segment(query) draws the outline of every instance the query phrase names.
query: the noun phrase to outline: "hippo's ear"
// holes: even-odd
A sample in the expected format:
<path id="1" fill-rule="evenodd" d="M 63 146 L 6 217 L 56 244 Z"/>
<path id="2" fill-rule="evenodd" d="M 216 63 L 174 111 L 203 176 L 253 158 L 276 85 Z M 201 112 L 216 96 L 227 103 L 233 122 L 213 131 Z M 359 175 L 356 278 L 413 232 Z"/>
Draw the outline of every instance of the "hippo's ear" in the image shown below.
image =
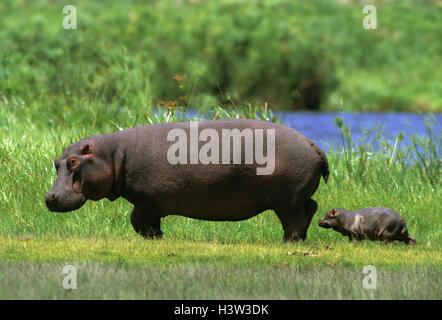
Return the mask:
<path id="1" fill-rule="evenodd" d="M 81 145 L 81 154 L 85 155 L 87 154 L 91 154 L 91 146 L 88 144 L 83 144 L 85 145 Z"/>
<path id="2" fill-rule="evenodd" d="M 332 211 L 332 215 L 335 216 L 338 214 L 338 210 L 335 208 L 333 208 Z"/>

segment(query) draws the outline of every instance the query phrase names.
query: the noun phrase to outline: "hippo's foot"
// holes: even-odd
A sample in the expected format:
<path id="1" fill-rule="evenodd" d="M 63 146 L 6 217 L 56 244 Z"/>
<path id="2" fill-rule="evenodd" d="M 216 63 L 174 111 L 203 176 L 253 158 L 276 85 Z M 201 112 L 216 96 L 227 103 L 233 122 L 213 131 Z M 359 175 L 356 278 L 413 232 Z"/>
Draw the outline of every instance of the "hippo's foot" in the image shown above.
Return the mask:
<path id="1" fill-rule="evenodd" d="M 351 233 L 349 236 L 348 234 L 349 242 L 359 242 L 363 240 L 364 240 L 364 236 L 362 235 L 357 234 L 355 233 Z"/>
<path id="2" fill-rule="evenodd" d="M 134 225 L 133 223 L 133 227 L 136 232 L 142 236 L 147 239 L 157 239 L 161 238 L 163 233 L 159 227 L 159 226 L 154 225 L 150 226 L 146 226 Z"/>
<path id="3" fill-rule="evenodd" d="M 307 235 L 307 231 L 309 224 L 306 217 L 304 203 L 303 205 L 284 208 L 275 210 L 276 213 L 281 222 L 284 232 L 283 241 L 294 241 L 305 240 Z"/>
<path id="4" fill-rule="evenodd" d="M 135 231 L 139 234 L 145 238 L 152 239 L 156 239 L 161 238 L 163 233 L 160 228 L 160 217 L 152 217 L 149 212 L 147 212 L 138 208 L 134 208 L 134 209 L 131 215 L 131 223 Z"/>
<path id="5" fill-rule="evenodd" d="M 162 232 L 160 229 L 148 228 L 146 228 L 148 229 L 136 231 L 138 233 L 145 238 L 150 239 L 157 239 L 161 238 L 163 233 Z"/>

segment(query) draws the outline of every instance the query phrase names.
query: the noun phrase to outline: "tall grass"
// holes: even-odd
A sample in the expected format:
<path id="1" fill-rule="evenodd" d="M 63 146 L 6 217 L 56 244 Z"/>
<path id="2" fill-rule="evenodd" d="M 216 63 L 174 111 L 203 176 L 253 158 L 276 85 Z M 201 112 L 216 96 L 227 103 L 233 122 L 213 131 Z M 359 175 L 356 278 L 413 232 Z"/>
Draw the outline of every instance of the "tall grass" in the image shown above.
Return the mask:
<path id="1" fill-rule="evenodd" d="M 441 132 L 433 129 L 437 123 L 436 118 L 432 117 L 425 120 L 425 125 L 427 132 L 427 136 L 421 137 L 414 135 L 411 136 L 412 146 L 414 152 L 416 156 L 414 163 L 418 168 L 423 180 L 428 180 L 434 188 L 440 187 L 440 182 L 442 166 L 441 147 L 442 141 Z"/>
<path id="2" fill-rule="evenodd" d="M 218 118 L 249 118 L 279 121 L 269 109 L 247 106 L 233 110 L 215 109 L 210 112 L 193 114 L 187 111 L 185 107 L 157 110 L 153 109 L 143 115 L 111 119 L 105 112 L 94 119 L 87 119 L 83 125 L 77 123 L 83 119 L 82 115 L 71 115 L 74 125 L 63 123 L 48 129 L 40 128 L 39 121 L 25 122 L 19 119 L 24 115 L 14 112 L 14 107 L 0 102 L 0 111 L 9 116 L 1 119 L 0 143 L 2 147 L 0 151 L 0 213 L 0 235 L 6 235 L 105 237 L 130 237 L 135 236 L 129 221 L 131 205 L 122 199 L 112 203 L 106 200 L 90 202 L 74 213 L 60 214 L 49 213 L 42 200 L 56 177 L 51 160 L 60 155 L 66 146 L 86 136 L 114 131 L 132 126 L 136 118 L 137 125 L 169 121 L 182 121 Z M 356 144 L 349 135 L 349 130 L 344 130 L 346 125 L 338 121 L 337 131 L 341 129 L 344 148 L 337 146 L 328 152 L 331 174 L 328 184 L 321 184 L 314 198 L 320 205 L 309 232 L 309 239 L 316 240 L 339 239 L 339 235 L 319 229 L 316 224 L 320 215 L 333 207 L 355 209 L 363 207 L 384 206 L 393 208 L 406 218 L 410 232 L 420 243 L 441 244 L 441 224 L 440 151 L 438 133 L 429 127 L 431 137 L 418 147 L 401 144 L 402 134 L 398 136 L 396 146 L 383 142 L 381 138 L 372 143 Z M 234 223 L 216 223 L 171 216 L 163 219 L 163 228 L 166 237 L 185 240 L 220 241 L 228 243 L 249 243 L 265 239 L 280 242 L 282 231 L 279 221 L 271 211 L 250 220 Z"/>
<path id="3" fill-rule="evenodd" d="M 370 133 L 365 129 L 360 140 L 356 143 L 351 136 L 349 125 L 345 123 L 341 117 L 335 117 L 334 121 L 339 130 L 340 136 L 340 143 L 335 143 L 334 150 L 330 151 L 343 160 L 349 177 L 352 178 L 364 179 L 369 174 L 370 166 L 376 163 L 376 165 L 383 164 L 382 168 L 391 175 L 393 171 L 398 170 L 403 173 L 408 170 L 413 170 L 420 175 L 419 182 L 431 185 L 435 189 L 440 188 L 441 164 L 441 134 L 435 117 L 430 115 L 423 119 L 428 135 L 421 136 L 414 134 L 410 135 L 411 144 L 402 144 L 405 136 L 403 132 L 399 132 L 394 140 L 393 145 L 388 141 L 383 138 L 381 134 L 376 134 L 373 141 L 369 142 L 367 138 Z M 375 130 L 379 130 L 376 126 Z"/>

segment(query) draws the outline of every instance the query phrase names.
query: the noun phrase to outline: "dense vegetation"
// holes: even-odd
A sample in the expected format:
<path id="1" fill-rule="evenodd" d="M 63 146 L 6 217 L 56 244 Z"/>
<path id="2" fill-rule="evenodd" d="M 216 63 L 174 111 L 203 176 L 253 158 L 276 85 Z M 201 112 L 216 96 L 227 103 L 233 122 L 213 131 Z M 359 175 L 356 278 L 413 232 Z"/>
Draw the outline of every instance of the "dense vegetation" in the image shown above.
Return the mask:
<path id="1" fill-rule="evenodd" d="M 188 104 L 193 108 L 206 108 L 246 101 L 256 105 L 267 103 L 272 109 L 284 108 L 336 110 L 352 110 L 442 111 L 442 96 L 440 22 L 442 18 L 440 3 L 436 1 L 377 1 L 378 30 L 365 30 L 362 26 L 362 4 L 358 1 L 333 1 L 325 0 L 303 1 L 279 0 L 253 1 L 199 0 L 151 1 L 24 1 L 1 1 L 0 9 L 0 100 L 25 104 L 28 112 L 37 113 L 43 108 L 50 110 L 53 115 L 69 117 L 69 113 L 88 113 L 92 105 L 117 114 L 120 110 L 164 104 Z M 64 30 L 62 7 L 67 4 L 73 4 L 77 7 L 78 30 Z"/>

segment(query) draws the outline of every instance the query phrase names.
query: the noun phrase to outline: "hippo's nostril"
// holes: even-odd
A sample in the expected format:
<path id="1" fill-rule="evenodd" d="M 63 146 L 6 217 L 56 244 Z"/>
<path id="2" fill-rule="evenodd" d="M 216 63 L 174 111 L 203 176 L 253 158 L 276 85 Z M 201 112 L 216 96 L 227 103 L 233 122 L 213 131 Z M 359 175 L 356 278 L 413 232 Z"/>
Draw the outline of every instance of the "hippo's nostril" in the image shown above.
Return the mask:
<path id="1" fill-rule="evenodd" d="M 47 207 L 50 211 L 56 211 L 57 207 L 56 195 L 53 193 L 46 195 L 45 199 L 45 203 Z"/>
<path id="2" fill-rule="evenodd" d="M 45 198 L 45 202 L 50 202 L 54 201 L 56 197 L 55 193 L 48 193 Z"/>

